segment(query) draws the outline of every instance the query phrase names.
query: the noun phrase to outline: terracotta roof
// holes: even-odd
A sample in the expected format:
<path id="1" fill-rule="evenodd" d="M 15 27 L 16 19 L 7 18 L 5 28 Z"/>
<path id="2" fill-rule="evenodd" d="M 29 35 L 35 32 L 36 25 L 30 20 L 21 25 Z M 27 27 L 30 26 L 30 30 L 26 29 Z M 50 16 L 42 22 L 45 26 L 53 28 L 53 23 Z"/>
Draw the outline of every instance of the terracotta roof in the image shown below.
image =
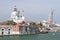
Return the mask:
<path id="1" fill-rule="evenodd" d="M 0 22 L 0 25 L 7 25 L 7 22 Z"/>

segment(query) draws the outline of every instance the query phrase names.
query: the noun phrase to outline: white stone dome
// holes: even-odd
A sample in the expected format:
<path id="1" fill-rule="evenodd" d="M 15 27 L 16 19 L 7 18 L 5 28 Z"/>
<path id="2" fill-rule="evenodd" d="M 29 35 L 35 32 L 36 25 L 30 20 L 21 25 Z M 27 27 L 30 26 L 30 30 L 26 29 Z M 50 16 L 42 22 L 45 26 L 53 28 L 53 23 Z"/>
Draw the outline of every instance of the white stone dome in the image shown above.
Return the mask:
<path id="1" fill-rule="evenodd" d="M 11 20 L 12 20 L 17 23 L 19 23 L 23 22 L 25 18 L 21 12 L 22 11 L 17 10 L 17 8 L 15 7 L 13 12 L 11 14 Z"/>
<path id="2" fill-rule="evenodd" d="M 48 21 L 44 20 L 42 22 L 46 23 Z"/>
<path id="3" fill-rule="evenodd" d="M 18 12 L 14 11 L 10 14 L 13 15 L 15 15 L 15 17 L 17 13 Z"/>

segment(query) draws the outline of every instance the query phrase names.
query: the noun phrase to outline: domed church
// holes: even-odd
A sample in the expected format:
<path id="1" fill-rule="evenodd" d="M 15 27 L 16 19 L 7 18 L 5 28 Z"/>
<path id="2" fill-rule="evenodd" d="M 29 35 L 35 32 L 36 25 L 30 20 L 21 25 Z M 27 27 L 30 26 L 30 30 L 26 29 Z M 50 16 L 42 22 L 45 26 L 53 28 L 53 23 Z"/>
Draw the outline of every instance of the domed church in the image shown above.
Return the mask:
<path id="1" fill-rule="evenodd" d="M 24 12 L 22 12 L 16 8 L 16 7 L 15 5 L 13 12 L 11 14 L 11 20 L 12 20 L 16 23 L 22 23 L 23 22 L 25 18 L 23 14 L 22 13 Z"/>

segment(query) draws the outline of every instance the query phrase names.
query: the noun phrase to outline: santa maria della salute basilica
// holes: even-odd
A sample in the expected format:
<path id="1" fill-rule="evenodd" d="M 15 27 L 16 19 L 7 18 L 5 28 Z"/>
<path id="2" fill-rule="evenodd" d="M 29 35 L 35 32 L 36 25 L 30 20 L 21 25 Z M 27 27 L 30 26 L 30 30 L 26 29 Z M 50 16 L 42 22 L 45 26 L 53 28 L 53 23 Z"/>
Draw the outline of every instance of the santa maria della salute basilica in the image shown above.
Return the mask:
<path id="1" fill-rule="evenodd" d="M 19 10 L 15 7 L 17 6 L 15 6 L 11 14 L 11 15 L 10 19 L 6 21 L 0 22 L 0 35 L 16 35 L 20 34 L 18 35 L 23 34 L 32 34 L 39 33 L 38 28 L 37 26 L 33 25 L 35 22 L 26 21 L 23 13 L 24 11 Z M 33 24 L 32 25 L 32 23 L 33 23 Z M 38 31 L 38 32 L 37 33 L 37 31 Z"/>
<path id="2" fill-rule="evenodd" d="M 23 14 L 23 11 L 18 10 L 15 5 L 13 12 L 12 11 L 10 20 L 12 20 L 16 23 L 20 23 L 24 21 L 25 18 Z"/>

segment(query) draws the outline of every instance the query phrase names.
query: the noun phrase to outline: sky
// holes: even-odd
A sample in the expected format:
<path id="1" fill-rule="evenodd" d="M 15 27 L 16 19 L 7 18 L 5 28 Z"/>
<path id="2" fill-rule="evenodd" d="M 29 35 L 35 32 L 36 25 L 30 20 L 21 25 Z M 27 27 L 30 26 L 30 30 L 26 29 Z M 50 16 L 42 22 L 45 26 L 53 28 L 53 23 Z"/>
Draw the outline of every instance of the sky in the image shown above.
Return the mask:
<path id="1" fill-rule="evenodd" d="M 25 17 L 25 20 L 36 21 L 48 20 L 49 14 L 49 12 L 50 14 L 53 9 L 54 11 L 54 17 L 53 18 L 54 22 L 59 23 L 60 23 L 60 18 L 59 20 L 60 16 L 60 0 L 0 0 L 0 21 L 5 21 L 9 19 L 10 19 L 11 14 L 15 5 L 16 5 L 16 7 L 20 10 L 24 10 L 24 13 L 23 13 Z"/>

